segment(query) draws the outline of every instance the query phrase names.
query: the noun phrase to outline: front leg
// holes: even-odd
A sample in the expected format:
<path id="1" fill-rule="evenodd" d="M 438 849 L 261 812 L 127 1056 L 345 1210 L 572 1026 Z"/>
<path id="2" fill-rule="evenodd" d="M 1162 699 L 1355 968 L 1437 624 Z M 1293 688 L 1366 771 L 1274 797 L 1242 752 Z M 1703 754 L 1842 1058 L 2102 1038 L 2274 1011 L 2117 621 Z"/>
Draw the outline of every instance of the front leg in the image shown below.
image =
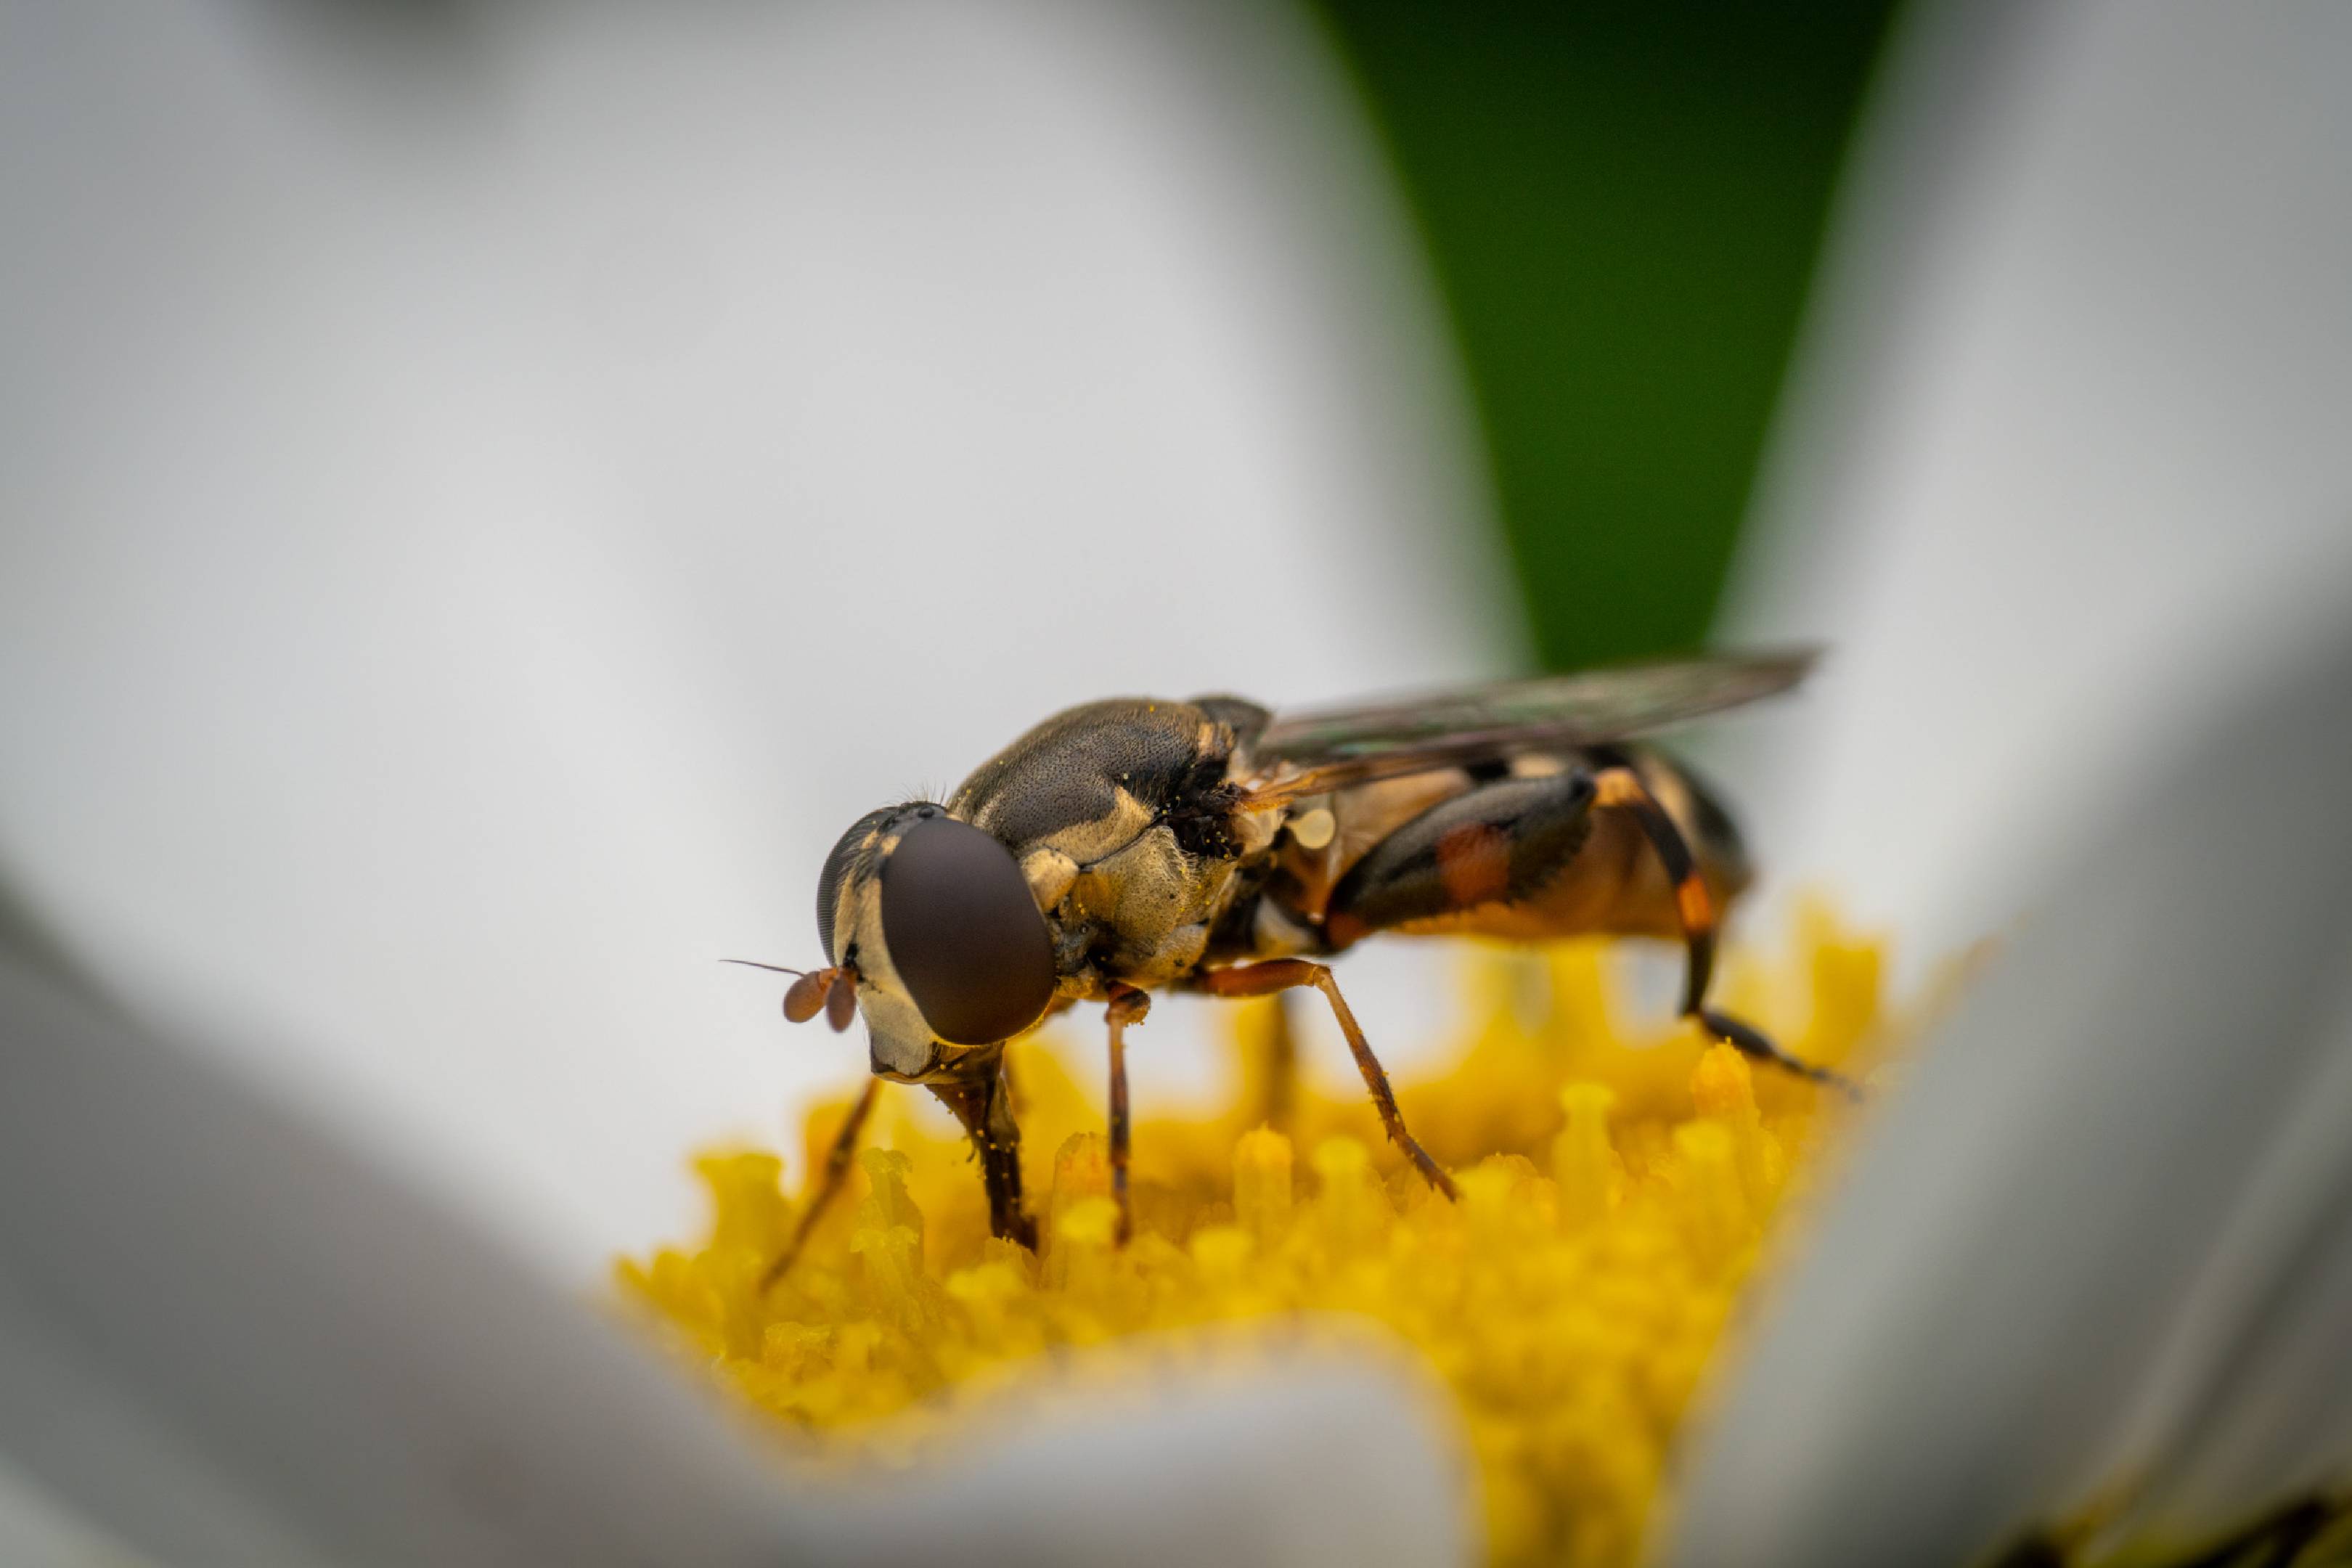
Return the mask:
<path id="1" fill-rule="evenodd" d="M 997 1049 L 956 1075 L 927 1082 L 925 1086 L 954 1113 L 970 1137 L 981 1164 L 990 1208 L 992 1234 L 1034 1250 L 1038 1242 L 1034 1223 L 1024 1207 L 1018 1128 L 1013 1117 L 1002 1051 Z"/>
<path id="2" fill-rule="evenodd" d="M 869 1077 L 835 1140 L 823 1170 L 814 1181 L 804 1208 L 784 1248 L 764 1272 L 758 1288 L 762 1296 L 785 1277 L 807 1244 L 816 1226 L 845 1184 L 859 1137 L 877 1097 L 882 1079 Z"/>

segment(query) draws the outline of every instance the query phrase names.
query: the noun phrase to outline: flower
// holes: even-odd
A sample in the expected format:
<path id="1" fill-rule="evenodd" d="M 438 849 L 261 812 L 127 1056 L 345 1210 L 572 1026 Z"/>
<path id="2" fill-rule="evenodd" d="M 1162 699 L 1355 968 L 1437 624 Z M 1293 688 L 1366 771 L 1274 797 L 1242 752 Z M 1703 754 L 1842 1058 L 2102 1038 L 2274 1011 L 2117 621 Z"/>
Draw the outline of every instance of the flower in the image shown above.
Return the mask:
<path id="1" fill-rule="evenodd" d="M 1824 1183 L 1819 1149 L 1842 1115 L 1772 1103 L 1789 1086 L 1754 1084 L 1735 1057 L 1626 1053 L 1611 1035 L 1586 955 L 1553 958 L 1550 1016 L 1525 1027 L 1490 979 L 1458 1067 L 1405 1103 L 1442 1160 L 1470 1162 L 1458 1209 L 1370 1173 L 1366 1128 L 1328 1139 L 1329 1104 L 1301 1108 L 1315 1183 L 1290 1182 L 1291 1143 L 1243 1128 L 1255 1109 L 1142 1131 L 1145 1234 L 1118 1255 L 1081 1100 L 1042 1054 L 1024 1062 L 1037 1129 L 1060 1143 L 1040 1268 L 979 1238 L 976 1206 L 950 1143 L 908 1126 L 905 1150 L 867 1155 L 870 1194 L 772 1299 L 751 1289 L 787 1219 L 771 1160 L 713 1163 L 721 1226 L 709 1246 L 624 1271 L 752 1401 L 810 1428 L 854 1427 L 932 1394 L 930 1423 L 1026 1357 L 1127 1333 L 1337 1307 L 1381 1321 L 1418 1346 L 1453 1390 L 1480 1473 L 1496 1561 L 1634 1561 L 1667 1477 L 1662 1552 L 1671 1564 L 2075 1563 L 2125 1565 L 2341 1561 L 2352 1531 L 2352 818 L 2339 805 L 2352 765 L 2352 646 L 2337 632 L 2318 655 L 2260 683 L 2164 763 L 2119 788 L 2111 820 L 2056 862 L 2048 892 L 1885 1088 L 1844 1169 Z M 1875 952 L 1815 937 L 1810 1053 L 1843 1061 L 1875 1019 Z M 1681 1422 L 1755 1258 L 1784 1251 L 1696 1423 Z M 867 1449 L 909 1457 L 905 1426 L 865 1433 Z"/>
<path id="2" fill-rule="evenodd" d="M 785 1281 L 764 1292 L 760 1280 L 799 1217 L 772 1154 L 737 1152 L 700 1161 L 716 1221 L 700 1245 L 620 1265 L 624 1286 L 659 1311 L 737 1393 L 796 1430 L 824 1436 L 821 1452 L 908 1464 L 981 1431 L 1017 1392 L 1057 1380 L 1072 1350 L 1144 1342 L 1152 1363 L 1213 1366 L 1265 1337 L 1362 1347 L 1373 1324 L 1411 1346 L 1445 1384 L 1476 1468 L 1491 1561 L 1623 1564 L 1638 1557 L 1677 1432 L 1747 1279 L 1786 1205 L 1852 1116 L 1844 1101 L 1776 1075 L 1758 1082 L 1743 1058 L 1687 1027 L 1633 1030 L 1607 1002 L 1600 952 L 1591 942 L 1479 962 L 1453 1061 L 1402 1091 L 1409 1120 L 1462 1184 L 1459 1206 L 1439 1198 L 1385 1149 L 1361 1092 L 1284 1098 L 1288 1017 L 1275 1000 L 1235 1012 L 1234 1093 L 1217 1110 L 1144 1121 L 1136 1135 L 1138 1237 L 1118 1250 L 1100 1109 L 1071 1039 L 1017 1047 L 1013 1068 L 1045 1245 L 1040 1256 L 992 1239 L 963 1142 L 923 1095 L 895 1094 L 887 1130 L 862 1156 L 864 1193 L 832 1212 Z M 1802 1025 L 1801 1053 L 1828 1065 L 1865 1066 L 1885 1041 L 1878 947 L 1815 914 L 1787 973 L 1745 977 L 1755 1006 Z M 819 1169 L 846 1107 L 832 1103 L 808 1119 L 809 1169 Z M 1110 1375 L 1134 1358 L 1097 1352 L 1082 1364 Z"/>
<path id="3" fill-rule="evenodd" d="M 706 962 L 788 908 L 776 880 L 863 773 L 909 776 L 994 741 L 1047 689 L 1279 679 L 1295 697 L 1469 669 L 1506 634 L 1423 545 L 1479 510 L 1427 342 L 1335 300 L 1406 272 L 1348 163 L 1285 154 L 1282 128 L 1222 89 L 1171 108 L 1151 37 L 1008 9 L 1028 47 L 907 51 L 902 19 L 605 7 L 446 14 L 384 55 L 344 47 L 383 19 L 97 6 L 27 34 L 22 195 L 26 409 L 13 425 L 5 858 L 74 973 L 18 961 L 23 921 L 0 932 L 0 1468 L 163 1561 L 368 1563 L 1443 1562 L 1454 1539 L 1423 1414 L 1380 1376 L 1297 1355 L 1247 1381 L 1015 1430 L 871 1500 L 798 1484 L 519 1257 L 600 1252 L 685 1126 L 766 1100 L 703 1066 L 761 1043 L 702 983 Z M 1978 46 L 2022 8 L 1941 6 L 1921 29 L 1958 67 L 1884 94 L 1953 156 L 1879 161 L 1897 216 L 1865 237 L 1899 278 L 1832 265 L 1833 405 L 1788 420 L 1836 459 L 1780 505 L 1829 549 L 1763 548 L 1808 605 L 1863 685 L 1806 789 L 1828 857 L 1753 815 L 1771 865 L 1858 868 L 1952 926 L 1960 869 L 2036 865 L 2055 893 L 1916 1061 L 1801 1237 L 1802 1246 L 1686 1434 L 1669 1550 L 1684 1563 L 1962 1562 L 2008 1549 L 2172 1560 L 2318 1502 L 2351 1471 L 2347 1140 L 2345 705 L 2352 668 L 2171 769 L 2122 743 L 2236 712 L 2216 691 L 2284 601 L 2226 587 L 2341 582 L 2342 333 L 2336 17 L 2037 7 L 2034 47 Z M 716 331 L 607 330 L 610 282 Z M 1044 614 L 1035 563 L 1068 558 L 1108 591 Z M 425 1197 L 431 1190 L 505 1217 L 502 1249 Z M 642 236 L 668 289 L 630 287 Z M 1353 213 L 1317 246 L 1293 222 Z"/>

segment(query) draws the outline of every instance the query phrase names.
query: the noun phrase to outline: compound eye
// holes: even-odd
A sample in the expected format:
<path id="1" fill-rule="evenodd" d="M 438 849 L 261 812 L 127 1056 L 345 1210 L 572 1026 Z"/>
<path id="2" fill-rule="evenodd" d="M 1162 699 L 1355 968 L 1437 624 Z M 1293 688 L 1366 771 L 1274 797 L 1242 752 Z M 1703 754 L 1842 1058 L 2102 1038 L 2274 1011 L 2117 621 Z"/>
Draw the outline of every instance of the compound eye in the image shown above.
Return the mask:
<path id="1" fill-rule="evenodd" d="M 1012 854 L 1002 843 L 977 829 L 942 816 L 919 819 L 904 831 L 882 869 L 880 895 L 883 931 L 892 965 L 929 1027 L 942 1040 L 958 1045 L 985 1045 L 1007 1039 L 1035 1022 L 1052 1000 L 1056 976 L 1046 924 Z"/>

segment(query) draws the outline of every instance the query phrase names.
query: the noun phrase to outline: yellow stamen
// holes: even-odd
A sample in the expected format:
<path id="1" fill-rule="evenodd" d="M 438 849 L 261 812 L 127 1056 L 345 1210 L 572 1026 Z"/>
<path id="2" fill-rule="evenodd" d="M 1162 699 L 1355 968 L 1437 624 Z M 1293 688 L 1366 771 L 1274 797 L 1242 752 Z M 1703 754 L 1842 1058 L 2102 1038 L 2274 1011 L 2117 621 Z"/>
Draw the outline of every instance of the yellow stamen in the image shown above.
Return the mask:
<path id="1" fill-rule="evenodd" d="M 1605 1084 L 1587 1081 L 1570 1085 L 1560 1093 L 1568 1124 L 1553 1143 L 1553 1167 L 1561 1219 L 1571 1226 L 1588 1226 L 1606 1217 L 1612 1206 L 1619 1177 L 1615 1153 L 1610 1143 L 1607 1122 L 1615 1096 Z"/>
<path id="2" fill-rule="evenodd" d="M 621 1278 L 734 1390 L 835 1458 L 905 1459 L 947 1427 L 969 1426 L 1067 1350 L 1143 1335 L 1234 1333 L 1347 1313 L 1416 1351 L 1454 1392 L 1464 1439 L 1476 1461 L 1493 1562 L 1626 1564 L 1639 1556 L 1677 1430 L 1747 1277 L 1815 1153 L 1851 1114 L 1843 1100 L 1748 1063 L 1685 1025 L 1630 1029 L 1606 994 L 1597 950 L 1575 945 L 1547 955 L 1482 958 L 1454 1051 L 1435 1076 L 1396 1075 L 1408 1123 L 1460 1184 L 1459 1205 L 1437 1197 L 1399 1158 L 1341 1064 L 1316 1062 L 1294 1096 L 1269 1093 L 1281 1054 L 1270 1001 L 1239 1009 L 1232 1104 L 1179 1115 L 1143 1094 L 1134 1140 L 1135 1237 L 1118 1248 L 1097 1080 L 1099 1039 L 1062 1047 L 1024 1040 L 1011 1048 L 1043 1258 L 989 1237 L 978 1177 L 955 1127 L 918 1094 L 887 1096 L 859 1167 L 862 1195 L 827 1216 L 787 1279 L 761 1297 L 755 1281 L 798 1217 L 771 1154 L 745 1153 L 700 1162 L 718 1216 L 702 1244 L 621 1265 Z M 1752 971 L 1728 973 L 1724 1003 L 1777 1027 L 1806 1056 L 1853 1073 L 1879 1031 L 1878 953 L 1814 914 L 1804 925 L 1804 949 L 1768 988 Z M 810 1116 L 814 1143 L 839 1120 L 830 1106 Z M 1270 1101 L 1286 1106 L 1283 1130 L 1262 1126 Z"/>

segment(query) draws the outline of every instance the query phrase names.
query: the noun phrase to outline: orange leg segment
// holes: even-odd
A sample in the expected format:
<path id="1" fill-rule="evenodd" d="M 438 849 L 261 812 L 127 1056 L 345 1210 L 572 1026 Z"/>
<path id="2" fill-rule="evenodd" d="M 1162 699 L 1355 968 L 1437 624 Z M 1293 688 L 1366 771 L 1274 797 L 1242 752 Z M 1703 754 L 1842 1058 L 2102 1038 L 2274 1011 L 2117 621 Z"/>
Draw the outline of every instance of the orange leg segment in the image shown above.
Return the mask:
<path id="1" fill-rule="evenodd" d="M 1197 976 L 1192 984 L 1208 994 L 1231 997 L 1263 995 L 1309 985 L 1322 993 L 1331 1007 L 1391 1139 L 1412 1161 L 1430 1184 L 1451 1200 L 1459 1196 L 1454 1183 L 1408 1131 L 1385 1072 L 1327 966 L 1302 959 L 1277 959 L 1238 967 L 1209 971 Z"/>
<path id="2" fill-rule="evenodd" d="M 1752 1025 L 1706 1005 L 1716 946 L 1717 915 L 1712 896 L 1680 830 L 1631 766 L 1608 767 L 1595 775 L 1596 805 L 1627 809 L 1639 823 L 1672 882 L 1678 918 L 1689 956 L 1683 1013 L 1744 1055 L 1860 1099 L 1860 1086 L 1842 1074 L 1789 1054 Z"/>

